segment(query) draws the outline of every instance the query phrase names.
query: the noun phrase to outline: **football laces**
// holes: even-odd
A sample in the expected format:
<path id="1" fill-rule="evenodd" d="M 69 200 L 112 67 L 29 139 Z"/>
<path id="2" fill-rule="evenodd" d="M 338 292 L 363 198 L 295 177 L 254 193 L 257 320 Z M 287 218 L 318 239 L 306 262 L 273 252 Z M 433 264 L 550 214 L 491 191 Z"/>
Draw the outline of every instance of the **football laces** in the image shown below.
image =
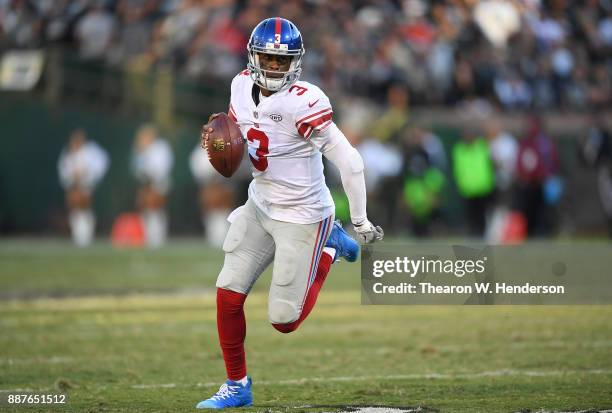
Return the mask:
<path id="1" fill-rule="evenodd" d="M 208 158 L 210 161 L 211 159 L 210 151 L 208 149 L 209 134 L 207 132 L 203 132 L 202 135 L 202 141 L 203 141 L 202 146 L 205 150 Z"/>

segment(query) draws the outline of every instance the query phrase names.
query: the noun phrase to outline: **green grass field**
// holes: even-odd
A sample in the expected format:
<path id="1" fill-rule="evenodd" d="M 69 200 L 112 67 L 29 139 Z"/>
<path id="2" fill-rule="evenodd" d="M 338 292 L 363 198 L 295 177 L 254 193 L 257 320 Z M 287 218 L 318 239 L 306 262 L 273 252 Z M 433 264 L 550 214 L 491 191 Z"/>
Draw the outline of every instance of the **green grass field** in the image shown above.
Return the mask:
<path id="1" fill-rule="evenodd" d="M 381 406 L 422 407 L 423 411 L 462 412 L 571 411 L 593 409 L 612 409 L 612 306 L 419 307 L 413 306 L 374 307 L 360 305 L 359 264 L 335 264 L 311 317 L 294 333 L 284 336 L 269 325 L 266 314 L 269 273 L 262 277 L 247 301 L 247 360 L 254 383 L 255 406 L 247 411 L 269 412 L 346 411 L 345 406 Z M 196 402 L 211 395 L 226 377 L 218 346 L 215 320 L 214 283 L 222 262 L 222 254 L 196 241 L 176 241 L 160 251 L 118 251 L 103 243 L 86 250 L 76 250 L 68 242 L 23 240 L 0 241 L 0 411 L 141 412 L 193 412 Z M 66 406 L 7 406 L 6 396 L 14 392 L 55 393 L 62 391 L 68 395 Z"/>

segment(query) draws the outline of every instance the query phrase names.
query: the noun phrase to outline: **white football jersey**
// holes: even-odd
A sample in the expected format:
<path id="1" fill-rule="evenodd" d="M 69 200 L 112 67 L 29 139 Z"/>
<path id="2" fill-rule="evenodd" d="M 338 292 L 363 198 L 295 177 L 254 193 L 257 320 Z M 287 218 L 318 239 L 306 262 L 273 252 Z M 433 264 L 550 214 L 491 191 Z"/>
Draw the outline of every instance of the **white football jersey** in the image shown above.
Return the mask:
<path id="1" fill-rule="evenodd" d="M 320 132 L 324 132 L 332 123 L 332 109 L 328 98 L 317 86 L 303 81 L 298 81 L 289 88 L 275 93 L 268 97 L 263 98 L 246 70 L 236 76 L 232 82 L 229 115 L 239 126 L 248 143 L 248 153 L 252 171 L 253 179 L 249 187 L 249 197 L 272 219 L 287 222 L 305 224 L 319 222 L 334 213 L 334 204 L 324 179 L 321 149 L 328 145 L 334 145 L 327 136 L 321 136 Z M 260 104 L 255 103 L 256 98 Z"/>

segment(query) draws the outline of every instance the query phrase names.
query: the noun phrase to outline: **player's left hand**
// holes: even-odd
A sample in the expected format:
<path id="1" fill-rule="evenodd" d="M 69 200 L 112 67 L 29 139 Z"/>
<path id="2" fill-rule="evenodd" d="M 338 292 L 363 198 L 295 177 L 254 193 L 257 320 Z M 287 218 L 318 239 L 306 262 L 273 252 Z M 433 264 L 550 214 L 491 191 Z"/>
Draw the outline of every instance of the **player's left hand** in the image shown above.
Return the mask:
<path id="1" fill-rule="evenodd" d="M 354 229 L 359 239 L 362 244 L 366 244 L 375 242 L 380 241 L 384 238 L 384 232 L 380 226 L 374 226 L 367 218 L 364 222 L 359 225 L 354 225 Z"/>

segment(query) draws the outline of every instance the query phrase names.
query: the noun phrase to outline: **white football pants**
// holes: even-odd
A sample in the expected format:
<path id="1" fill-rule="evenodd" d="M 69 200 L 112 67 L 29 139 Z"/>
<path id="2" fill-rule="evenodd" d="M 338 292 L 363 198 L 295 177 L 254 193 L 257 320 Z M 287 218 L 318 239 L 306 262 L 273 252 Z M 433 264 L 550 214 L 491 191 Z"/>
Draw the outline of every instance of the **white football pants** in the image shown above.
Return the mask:
<path id="1" fill-rule="evenodd" d="M 320 257 L 332 229 L 334 216 L 332 215 L 318 223 L 308 224 L 298 224 L 273 220 L 264 213 L 249 199 L 246 204 L 236 211 L 223 245 L 225 256 L 224 264 L 216 283 L 217 287 L 241 293 L 248 294 L 253 285 L 270 263 L 274 261 L 271 287 L 269 292 L 268 311 L 270 323 L 283 324 L 290 323 L 298 319 L 301 313 L 306 295 L 315 277 Z"/>

